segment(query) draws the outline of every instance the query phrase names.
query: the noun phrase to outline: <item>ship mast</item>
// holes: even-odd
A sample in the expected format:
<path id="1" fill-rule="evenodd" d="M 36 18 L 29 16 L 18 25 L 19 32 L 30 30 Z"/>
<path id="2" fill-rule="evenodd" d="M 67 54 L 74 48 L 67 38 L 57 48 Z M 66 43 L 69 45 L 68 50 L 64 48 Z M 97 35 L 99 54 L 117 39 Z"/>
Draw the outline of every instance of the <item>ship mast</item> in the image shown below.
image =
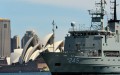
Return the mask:
<path id="1" fill-rule="evenodd" d="M 117 4 L 116 6 L 116 0 L 114 2 L 114 21 L 117 21 L 117 15 L 116 8 Z"/>
<path id="2" fill-rule="evenodd" d="M 101 2 L 100 3 L 96 3 L 96 9 L 95 11 L 91 10 L 89 10 L 89 14 L 92 15 L 91 25 L 91 29 L 102 30 L 103 30 L 103 21 L 104 17 L 105 13 L 104 15 L 105 11 L 105 7 L 106 1 L 105 0 L 101 0 Z M 98 9 L 97 7 L 98 5 L 99 7 Z"/>
<path id="3" fill-rule="evenodd" d="M 103 24 L 104 12 L 103 1 L 104 0 L 101 0 L 101 26 L 100 30 L 104 29 L 103 28 Z"/>
<path id="4" fill-rule="evenodd" d="M 55 36 L 55 29 L 57 29 L 58 28 L 53 19 L 52 26 L 53 24 L 53 30 L 52 28 L 53 34 L 53 52 L 55 52 L 55 48 L 54 50 L 55 46 L 54 48 Z"/>
<path id="5" fill-rule="evenodd" d="M 52 28 L 53 34 L 53 53 L 54 51 L 54 47 L 55 35 L 55 23 L 53 19 L 52 26 L 53 24 L 53 30 Z"/>
<path id="6" fill-rule="evenodd" d="M 115 6 L 111 6 L 111 10 L 112 10 L 111 14 L 112 16 L 112 20 L 111 18 L 109 22 L 119 22 L 119 20 L 117 20 L 117 1 L 115 0 L 114 1 L 110 1 L 111 4 Z"/>

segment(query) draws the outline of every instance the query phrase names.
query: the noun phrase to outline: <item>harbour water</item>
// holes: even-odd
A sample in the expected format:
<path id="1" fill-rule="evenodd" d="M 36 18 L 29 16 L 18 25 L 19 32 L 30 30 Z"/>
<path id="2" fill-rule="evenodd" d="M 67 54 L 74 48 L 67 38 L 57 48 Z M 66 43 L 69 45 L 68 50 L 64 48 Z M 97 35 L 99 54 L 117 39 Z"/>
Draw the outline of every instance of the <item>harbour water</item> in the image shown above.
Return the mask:
<path id="1" fill-rule="evenodd" d="M 49 72 L 30 72 L 26 73 L 0 73 L 0 75 L 51 75 L 51 73 Z"/>
<path id="2" fill-rule="evenodd" d="M 29 72 L 27 73 L 0 73 L 0 75 L 52 75 L 51 72 Z M 120 74 L 79 74 L 82 75 L 120 75 Z"/>

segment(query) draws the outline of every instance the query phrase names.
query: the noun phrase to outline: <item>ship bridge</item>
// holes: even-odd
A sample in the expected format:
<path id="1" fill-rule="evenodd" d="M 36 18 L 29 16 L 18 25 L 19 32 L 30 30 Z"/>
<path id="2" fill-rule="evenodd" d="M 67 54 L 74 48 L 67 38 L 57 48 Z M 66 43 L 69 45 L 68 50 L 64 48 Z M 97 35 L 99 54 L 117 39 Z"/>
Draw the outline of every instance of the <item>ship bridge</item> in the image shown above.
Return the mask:
<path id="1" fill-rule="evenodd" d="M 71 28 L 70 30 L 69 28 L 69 34 L 70 32 L 71 36 L 83 36 L 96 35 L 114 35 L 115 33 L 110 31 L 104 30 L 89 30 L 91 29 L 85 30 L 75 29 Z"/>

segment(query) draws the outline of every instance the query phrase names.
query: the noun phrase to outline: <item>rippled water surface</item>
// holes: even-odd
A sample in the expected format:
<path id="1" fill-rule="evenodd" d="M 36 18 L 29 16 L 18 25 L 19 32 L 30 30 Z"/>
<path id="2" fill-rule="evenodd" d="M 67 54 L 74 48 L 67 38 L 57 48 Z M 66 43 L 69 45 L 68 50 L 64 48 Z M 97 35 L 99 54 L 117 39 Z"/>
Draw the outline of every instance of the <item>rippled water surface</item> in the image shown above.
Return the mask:
<path id="1" fill-rule="evenodd" d="M 31 72 L 27 73 L 0 73 L 0 75 L 51 75 L 51 73 L 49 72 Z"/>

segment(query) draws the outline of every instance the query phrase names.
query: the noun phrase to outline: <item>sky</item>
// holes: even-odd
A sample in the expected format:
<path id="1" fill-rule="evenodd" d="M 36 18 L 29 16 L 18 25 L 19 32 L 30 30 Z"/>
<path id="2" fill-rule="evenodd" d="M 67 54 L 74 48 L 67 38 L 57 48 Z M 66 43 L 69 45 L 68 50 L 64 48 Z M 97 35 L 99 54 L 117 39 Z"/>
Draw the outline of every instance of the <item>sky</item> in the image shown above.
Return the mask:
<path id="1" fill-rule="evenodd" d="M 81 28 L 85 26 L 89 27 L 91 23 L 90 24 L 91 17 L 88 12 L 88 10 L 93 9 L 95 6 L 95 1 L 99 2 L 98 1 L 100 0 L 0 0 L 0 17 L 3 18 L 7 18 L 11 20 L 11 37 L 15 36 L 13 35 L 19 35 L 21 39 L 22 38 L 27 30 L 34 30 L 39 37 L 40 39 L 44 39 L 44 38 L 47 34 L 52 33 L 52 22 L 54 19 L 56 26 L 57 24 L 58 28 L 55 32 L 56 34 L 56 40 L 64 40 L 64 38 L 68 32 L 69 28 L 71 28 L 71 22 L 75 22 L 77 27 L 81 27 Z M 107 0 L 107 3 L 108 7 L 105 9 L 109 10 L 109 7 L 110 0 Z M 120 16 L 120 9 L 118 12 L 118 16 Z M 117 0 L 117 3 L 120 4 L 120 0 Z M 120 8 L 120 6 L 116 6 L 119 8 Z M 109 11 L 107 12 L 110 13 Z"/>

